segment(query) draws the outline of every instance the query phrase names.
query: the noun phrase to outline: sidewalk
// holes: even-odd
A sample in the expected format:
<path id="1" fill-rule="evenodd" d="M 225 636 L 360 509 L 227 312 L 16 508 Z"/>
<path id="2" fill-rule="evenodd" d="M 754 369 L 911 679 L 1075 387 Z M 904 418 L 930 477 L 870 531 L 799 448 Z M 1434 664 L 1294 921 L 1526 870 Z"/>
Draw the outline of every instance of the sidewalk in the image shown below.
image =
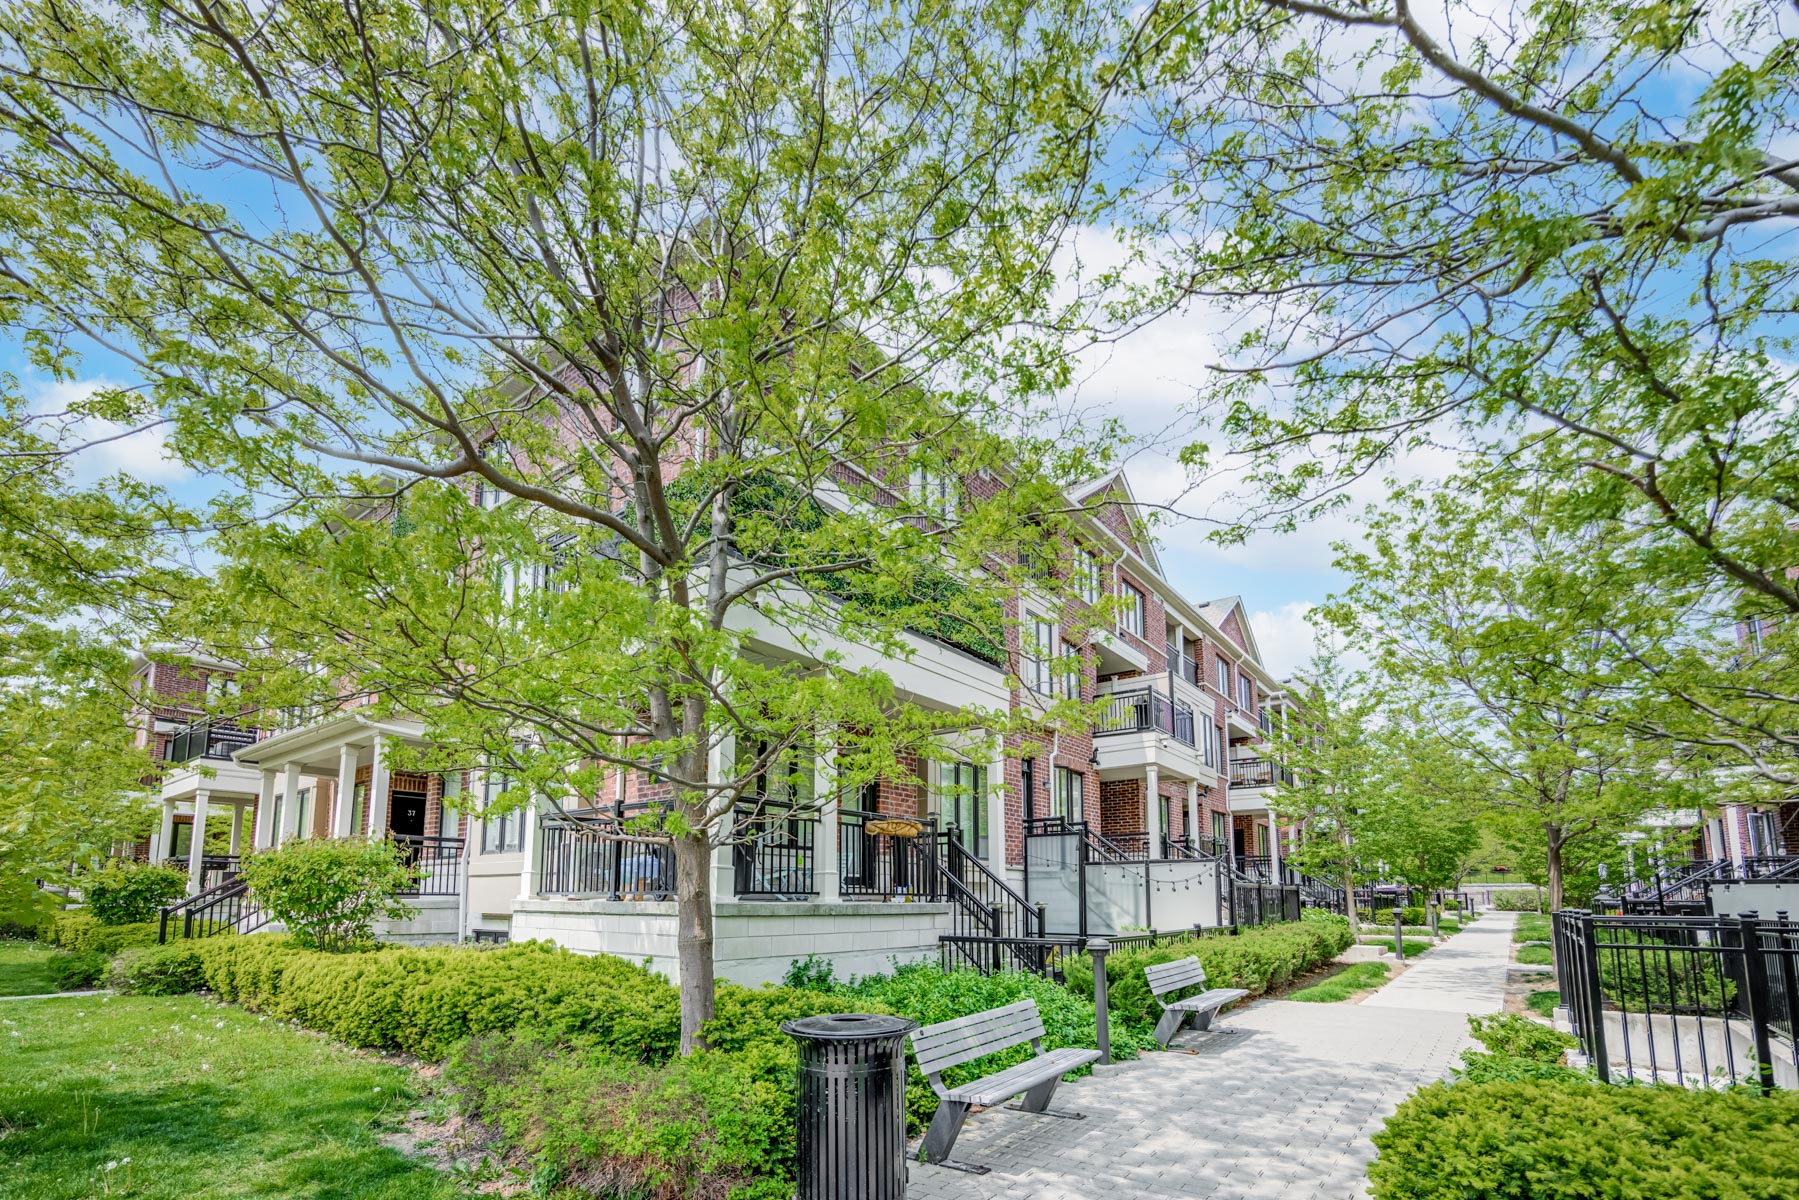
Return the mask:
<path id="1" fill-rule="evenodd" d="M 922 1200 L 1148 1198 L 1211 1197 L 1230 1200 L 1352 1200 L 1363 1195 L 1364 1171 L 1375 1151 L 1369 1139 L 1406 1094 L 1442 1076 L 1467 1044 L 1466 1014 L 1499 1010 L 1513 918 L 1489 912 L 1358 1006 L 1266 1001 L 1223 1016 L 1212 1033 L 1185 1032 L 1174 1045 L 1187 1053 L 1153 1053 L 1060 1088 L 1054 1108 L 1086 1113 L 1078 1124 L 996 1108 L 971 1117 L 955 1149 L 955 1160 L 988 1165 L 990 1174 L 975 1175 L 913 1162 L 908 1195 Z"/>

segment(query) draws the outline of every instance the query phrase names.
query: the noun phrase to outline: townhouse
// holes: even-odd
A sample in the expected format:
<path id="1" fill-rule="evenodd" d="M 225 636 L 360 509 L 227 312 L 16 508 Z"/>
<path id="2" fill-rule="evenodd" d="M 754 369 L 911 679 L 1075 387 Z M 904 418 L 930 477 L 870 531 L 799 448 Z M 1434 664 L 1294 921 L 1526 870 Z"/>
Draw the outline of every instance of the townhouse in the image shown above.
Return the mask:
<path id="1" fill-rule="evenodd" d="M 1257 914 L 1291 915 L 1253 890 L 1282 880 L 1280 839 L 1266 803 L 1280 770 L 1262 754 L 1264 740 L 1288 699 L 1265 666 L 1241 600 L 1187 598 L 1169 583 L 1156 546 L 1140 532 L 1128 480 L 1120 472 L 1071 490 L 1069 499 L 1090 515 L 1056 568 L 1071 575 L 1055 602 L 1025 587 L 1005 601 L 1005 643 L 912 630 L 903 655 L 835 644 L 845 669 L 884 671 L 902 702 L 935 711 L 1026 710 L 1074 697 L 1099 712 L 1093 728 L 1038 735 L 965 733 L 943 752 L 845 795 L 832 779 L 838 746 L 825 740 L 763 778 L 745 802 L 741 836 L 718 848 L 713 865 L 718 973 L 747 983 L 779 978 L 792 960 L 816 953 L 849 974 L 884 969 L 894 960 L 961 956 L 984 963 L 1019 939 L 1238 922 L 1250 895 Z M 477 768 L 440 775 L 399 773 L 387 765 L 394 745 L 423 745 L 423 726 L 403 720 L 373 720 L 351 705 L 321 719 L 201 719 L 233 687 L 231 664 L 150 652 L 142 657 L 141 727 L 163 753 L 162 822 L 151 853 L 183 861 L 197 906 L 229 885 L 236 854 L 302 837 L 387 836 L 422 868 L 416 918 L 385 931 L 393 939 L 542 938 L 582 951 L 615 953 L 673 971 L 675 921 L 669 848 L 630 835 L 627 821 L 657 802 L 656 789 L 628 771 L 609 772 L 587 808 L 571 812 L 538 806 L 482 817 L 511 781 Z M 745 652 L 803 668 L 818 661 L 815 639 L 744 606 L 731 619 Z M 714 749 L 713 778 L 728 778 L 739 750 L 727 741 Z"/>

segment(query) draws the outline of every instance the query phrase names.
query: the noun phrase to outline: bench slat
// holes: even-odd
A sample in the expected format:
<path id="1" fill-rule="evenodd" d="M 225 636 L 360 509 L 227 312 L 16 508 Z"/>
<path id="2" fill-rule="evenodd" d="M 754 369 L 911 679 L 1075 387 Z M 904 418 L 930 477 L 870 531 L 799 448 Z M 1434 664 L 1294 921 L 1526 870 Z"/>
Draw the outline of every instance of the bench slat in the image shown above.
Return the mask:
<path id="1" fill-rule="evenodd" d="M 990 1076 L 948 1089 L 947 1098 L 953 1101 L 986 1106 L 999 1103 L 1099 1058 L 1098 1050 L 1072 1048 L 1063 1048 L 1045 1053 Z"/>
<path id="2" fill-rule="evenodd" d="M 923 1027 L 911 1035 L 912 1047 L 921 1072 L 928 1074 L 975 1060 L 1043 1036 L 1043 1025 L 1034 1000 L 1024 1000 L 1011 1005 Z"/>
<path id="3" fill-rule="evenodd" d="M 1190 957 L 1168 963 L 1145 966 L 1146 981 L 1152 993 L 1158 996 L 1190 986 L 1203 985 L 1206 981 L 1205 970 L 1197 957 Z"/>
<path id="4" fill-rule="evenodd" d="M 1166 1009 L 1194 1012 L 1212 1011 L 1248 995 L 1248 991 L 1241 989 L 1212 989 L 1194 997 L 1171 1002 L 1166 1005 Z"/>

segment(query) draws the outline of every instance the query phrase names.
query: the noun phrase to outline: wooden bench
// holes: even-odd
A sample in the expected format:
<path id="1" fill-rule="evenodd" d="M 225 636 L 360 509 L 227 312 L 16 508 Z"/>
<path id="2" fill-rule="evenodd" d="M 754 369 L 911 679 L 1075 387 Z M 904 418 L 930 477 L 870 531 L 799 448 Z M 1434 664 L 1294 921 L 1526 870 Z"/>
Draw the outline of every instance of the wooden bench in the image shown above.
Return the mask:
<path id="1" fill-rule="evenodd" d="M 1194 1021 L 1195 1027 L 1202 1031 L 1210 1029 L 1212 1018 L 1224 1006 L 1249 994 L 1246 990 L 1225 988 L 1208 989 L 1188 998 L 1167 1002 L 1162 997 L 1193 986 L 1205 987 L 1206 977 L 1203 966 L 1196 957 L 1190 957 L 1172 962 L 1147 966 L 1145 972 L 1148 985 L 1163 1013 L 1154 1032 L 1158 1043 L 1165 1049 L 1190 1016 Z"/>
<path id="2" fill-rule="evenodd" d="M 1045 1032 L 1035 1001 L 1027 999 L 1013 1004 L 920 1028 L 910 1035 L 915 1059 L 941 1101 L 923 1140 L 923 1161 L 979 1174 L 988 1171 L 988 1167 L 947 1161 L 971 1105 L 990 1106 L 1023 1095 L 1022 1103 L 1014 1107 L 1026 1112 L 1079 1120 L 1084 1114 L 1048 1111 L 1048 1104 L 1064 1073 L 1099 1060 L 1098 1050 L 1071 1048 L 1042 1051 L 1041 1041 Z M 947 1087 L 940 1078 L 943 1071 L 1029 1042 L 1035 1054 L 1030 1060 L 967 1083 Z"/>

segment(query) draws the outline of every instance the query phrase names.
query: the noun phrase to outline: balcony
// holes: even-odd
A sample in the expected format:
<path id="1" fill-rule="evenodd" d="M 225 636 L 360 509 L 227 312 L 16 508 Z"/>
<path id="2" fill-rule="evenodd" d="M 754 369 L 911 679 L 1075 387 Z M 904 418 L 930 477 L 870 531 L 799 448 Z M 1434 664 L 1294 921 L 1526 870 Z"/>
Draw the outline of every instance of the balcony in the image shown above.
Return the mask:
<path id="1" fill-rule="evenodd" d="M 1278 785 L 1290 785 L 1293 780 L 1292 772 L 1267 759 L 1235 759 L 1230 763 L 1227 805 L 1231 813 L 1258 814 L 1267 811 L 1267 790 Z"/>
<path id="2" fill-rule="evenodd" d="M 186 727 L 173 735 L 166 747 L 164 761 L 171 765 L 188 763 L 196 759 L 229 762 L 236 751 L 252 744 L 257 740 L 256 732 L 234 726 L 216 725 L 210 722 L 201 722 Z"/>
<path id="3" fill-rule="evenodd" d="M 1187 701 L 1168 695 L 1168 677 L 1154 676 L 1159 684 L 1146 683 L 1142 677 L 1102 684 L 1098 700 L 1104 705 L 1094 730 L 1094 750 L 1102 779 L 1141 778 L 1146 767 L 1154 766 L 1169 779 L 1199 780 L 1210 787 L 1219 771 L 1205 762 L 1199 737 L 1199 720 L 1210 716 Z"/>
<path id="4" fill-rule="evenodd" d="M 1194 709 L 1183 701 L 1172 701 L 1165 695 L 1151 687 L 1140 687 L 1128 691 L 1116 692 L 1107 697 L 1108 703 L 1095 729 L 1095 737 L 1125 733 L 1156 732 L 1168 735 L 1190 747 L 1195 745 Z"/>

